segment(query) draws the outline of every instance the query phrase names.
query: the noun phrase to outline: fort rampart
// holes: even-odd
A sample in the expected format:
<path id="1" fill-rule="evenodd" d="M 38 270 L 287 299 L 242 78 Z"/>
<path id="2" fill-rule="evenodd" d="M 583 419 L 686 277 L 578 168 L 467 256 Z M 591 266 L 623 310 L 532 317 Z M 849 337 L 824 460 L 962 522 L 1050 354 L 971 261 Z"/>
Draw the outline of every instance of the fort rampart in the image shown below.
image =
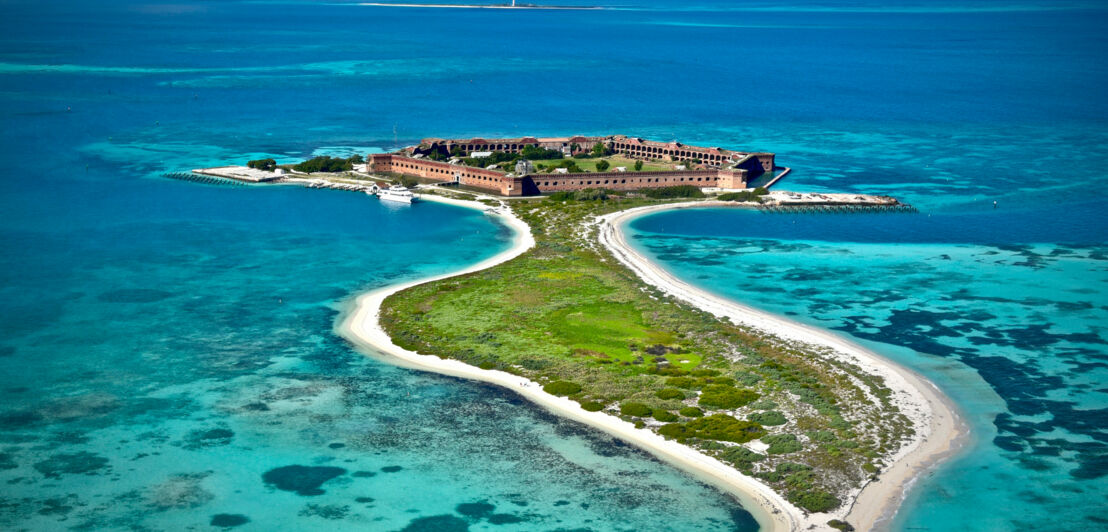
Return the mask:
<path id="1" fill-rule="evenodd" d="M 524 137 L 512 139 L 423 139 L 420 145 L 410 147 L 393 154 L 370 154 L 368 167 L 371 171 L 393 173 L 437 182 L 454 183 L 506 196 L 517 196 L 597 188 L 617 190 L 629 190 L 686 185 L 732 189 L 746 188 L 750 179 L 774 169 L 774 153 L 750 153 L 685 145 L 677 142 L 663 143 L 617 135 L 603 137 L 588 137 L 582 136 L 551 138 Z M 584 172 L 578 173 L 535 173 L 519 176 L 499 170 L 474 167 L 429 159 L 466 155 L 481 151 L 519 153 L 528 146 L 560 150 L 568 156 L 589 151 L 599 141 L 611 151 L 631 158 L 698 162 L 703 169 L 689 170 Z"/>

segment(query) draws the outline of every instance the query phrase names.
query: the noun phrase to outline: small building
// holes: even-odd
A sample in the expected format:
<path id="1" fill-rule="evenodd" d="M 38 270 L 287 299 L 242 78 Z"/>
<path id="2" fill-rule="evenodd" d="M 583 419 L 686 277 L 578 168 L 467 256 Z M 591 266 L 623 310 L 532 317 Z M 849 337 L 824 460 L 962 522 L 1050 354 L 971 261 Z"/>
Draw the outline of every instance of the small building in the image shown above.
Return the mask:
<path id="1" fill-rule="evenodd" d="M 617 167 L 616 167 L 613 169 L 617 172 L 626 172 L 628 168 L 621 166 Z"/>
<path id="2" fill-rule="evenodd" d="M 568 169 L 566 168 L 555 168 L 553 173 L 564 174 L 568 174 Z"/>
<path id="3" fill-rule="evenodd" d="M 519 176 L 523 176 L 528 175 L 534 173 L 535 169 L 531 161 L 524 159 L 522 159 L 516 162 L 515 169 L 515 174 Z"/>
<path id="4" fill-rule="evenodd" d="M 470 157 L 475 158 L 479 158 L 488 157 L 492 155 L 492 151 L 474 151 L 470 153 Z"/>
<path id="5" fill-rule="evenodd" d="M 486 169 L 490 170 L 494 170 L 499 168 L 499 165 L 497 164 L 493 164 L 486 166 Z"/>

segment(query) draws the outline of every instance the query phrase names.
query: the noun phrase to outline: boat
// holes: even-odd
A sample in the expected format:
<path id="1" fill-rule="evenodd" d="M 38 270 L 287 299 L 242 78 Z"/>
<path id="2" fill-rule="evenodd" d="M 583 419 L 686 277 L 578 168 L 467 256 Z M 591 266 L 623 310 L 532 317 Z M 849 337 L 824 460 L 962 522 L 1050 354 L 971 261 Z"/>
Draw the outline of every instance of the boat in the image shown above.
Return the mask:
<path id="1" fill-rule="evenodd" d="M 412 203 L 416 200 L 415 196 L 408 188 L 401 185 L 393 185 L 387 188 L 381 188 L 377 189 L 377 195 L 379 199 L 389 201 L 404 203 Z"/>

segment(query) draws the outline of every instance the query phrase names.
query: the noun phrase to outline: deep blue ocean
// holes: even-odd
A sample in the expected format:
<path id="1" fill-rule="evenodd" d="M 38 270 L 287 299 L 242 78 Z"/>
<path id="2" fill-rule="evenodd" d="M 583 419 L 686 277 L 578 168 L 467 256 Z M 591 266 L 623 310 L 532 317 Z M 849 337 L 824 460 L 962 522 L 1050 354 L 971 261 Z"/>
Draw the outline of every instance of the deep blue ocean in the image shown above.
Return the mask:
<path id="1" fill-rule="evenodd" d="M 480 213 L 430 203 L 393 209 L 361 194 L 268 186 L 207 186 L 164 179 L 163 174 L 272 155 L 280 161 L 390 149 L 425 136 L 623 134 L 777 153 L 780 164 L 794 168 L 781 189 L 889 193 L 920 208 L 917 215 L 790 216 L 712 209 L 657 214 L 631 223 L 636 244 L 683 278 L 736 300 L 840 332 L 928 376 L 958 403 L 976 431 L 967 453 L 920 481 L 894 523 L 897 530 L 1075 530 L 1108 528 L 1108 210 L 1104 206 L 1108 181 L 1108 36 L 1104 6 L 1074 2 L 819 2 L 793 4 L 641 1 L 599 11 L 438 10 L 360 6 L 331 2 L 0 2 L 0 422 L 0 529 L 97 529 L 646 530 L 754 530 L 758 525 L 733 500 L 631 447 L 548 414 L 494 387 L 392 367 L 354 351 L 333 333 L 333 324 L 355 293 L 473 263 L 509 245 L 509 232 Z"/>

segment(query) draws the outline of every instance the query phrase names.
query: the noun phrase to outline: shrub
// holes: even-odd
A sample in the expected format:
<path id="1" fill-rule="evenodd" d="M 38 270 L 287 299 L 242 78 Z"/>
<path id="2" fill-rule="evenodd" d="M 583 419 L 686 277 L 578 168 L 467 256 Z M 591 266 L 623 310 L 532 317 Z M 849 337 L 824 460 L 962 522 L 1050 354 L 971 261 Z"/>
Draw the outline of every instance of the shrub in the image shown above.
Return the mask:
<path id="1" fill-rule="evenodd" d="M 669 411 L 660 409 L 653 411 L 653 418 L 659 421 L 664 422 L 672 422 L 677 420 L 678 416 Z"/>
<path id="2" fill-rule="evenodd" d="M 630 402 L 621 404 L 620 409 L 621 414 L 625 415 L 643 417 L 651 416 L 652 409 L 645 404 L 633 402 Z"/>
<path id="3" fill-rule="evenodd" d="M 702 405 L 719 409 L 734 409 L 745 405 L 753 401 L 759 397 L 757 393 L 750 390 L 739 389 L 724 385 L 712 385 L 705 387 L 698 401 Z"/>
<path id="4" fill-rule="evenodd" d="M 749 405 L 751 409 L 758 410 L 772 410 L 776 409 L 779 405 L 773 401 L 767 400 L 761 400 L 752 403 Z"/>
<path id="5" fill-rule="evenodd" d="M 848 522 L 836 519 L 833 519 L 827 522 L 828 526 L 843 532 L 854 532 L 855 528 L 850 524 Z"/>
<path id="6" fill-rule="evenodd" d="M 318 156 L 295 165 L 293 169 L 299 172 L 306 172 L 310 173 L 317 172 L 337 172 L 348 171 L 352 169 L 353 164 L 349 159 L 335 158 L 328 156 Z"/>
<path id="7" fill-rule="evenodd" d="M 680 390 L 672 388 L 668 388 L 657 391 L 655 394 L 658 398 L 665 400 L 678 399 L 685 399 L 685 394 Z"/>
<path id="8" fill-rule="evenodd" d="M 253 168 L 266 171 L 273 171 L 276 167 L 276 161 L 270 157 L 266 159 L 254 160 L 248 161 L 247 165 L 249 168 Z"/>
<path id="9" fill-rule="evenodd" d="M 672 438 L 683 439 L 688 432 L 684 424 L 678 423 L 671 423 L 661 427 L 658 431 L 659 434 L 667 438 Z"/>
<path id="10" fill-rule="evenodd" d="M 634 164 L 634 170 L 637 172 L 642 170 L 643 165 L 643 161 L 641 160 L 637 160 Z"/>
<path id="11" fill-rule="evenodd" d="M 585 410 L 590 412 L 594 412 L 598 411 L 603 410 L 605 406 L 603 403 L 595 401 L 587 401 L 582 403 L 581 402 L 581 407 Z"/>
<path id="12" fill-rule="evenodd" d="M 695 437 L 706 439 L 744 443 L 763 436 L 765 432 L 761 426 L 756 423 L 741 421 L 731 416 L 723 414 L 716 414 L 711 416 L 695 419 L 685 423 L 687 433 L 685 437 Z"/>
<path id="13" fill-rule="evenodd" d="M 697 380 L 689 377 L 672 377 L 666 380 L 666 384 L 675 388 L 690 389 L 697 387 Z"/>
<path id="14" fill-rule="evenodd" d="M 688 407 L 684 407 L 679 410 L 680 415 L 693 418 L 698 418 L 703 416 L 703 411 L 699 408 L 690 406 Z"/>
<path id="15" fill-rule="evenodd" d="M 755 412 L 748 416 L 748 420 L 767 426 L 772 426 L 783 425 L 787 422 L 787 418 L 780 412 L 776 411 Z"/>
<path id="16" fill-rule="evenodd" d="M 560 159 L 563 157 L 563 153 L 559 150 L 553 149 L 547 149 L 533 145 L 527 145 L 520 151 L 523 158 L 531 160 L 537 160 Z"/>
<path id="17" fill-rule="evenodd" d="M 609 162 L 604 160 L 601 160 L 596 163 L 596 169 L 598 172 L 602 172 L 606 170 L 610 167 L 610 163 Z"/>
<path id="18" fill-rule="evenodd" d="M 760 454 L 740 446 L 731 447 L 721 453 L 720 458 L 740 469 L 747 470 L 752 469 L 753 463 L 766 459 L 765 455 Z"/>
<path id="19" fill-rule="evenodd" d="M 581 391 L 581 386 L 573 382 L 567 381 L 554 381 L 544 386 L 543 390 L 548 393 L 553 395 L 564 396 L 575 394 Z"/>
<path id="20" fill-rule="evenodd" d="M 840 502 L 834 495 L 821 490 L 814 490 L 788 494 L 791 501 L 799 507 L 813 513 L 826 512 L 839 506 Z"/>
<path id="21" fill-rule="evenodd" d="M 786 454 L 799 451 L 804 447 L 798 440 L 796 436 L 792 434 L 778 434 L 767 436 L 761 438 L 763 442 L 769 445 L 767 452 L 769 454 Z"/>
<path id="22" fill-rule="evenodd" d="M 777 465 L 775 469 L 778 473 L 787 474 L 787 473 L 804 472 L 810 471 L 813 469 L 807 465 L 791 462 L 782 462 Z"/>
<path id="23" fill-rule="evenodd" d="M 721 194 L 717 199 L 724 201 L 747 202 L 761 202 L 760 196 L 768 195 L 768 190 L 762 187 L 759 187 L 752 190 Z"/>
<path id="24" fill-rule="evenodd" d="M 645 189 L 640 192 L 647 197 L 656 199 L 679 198 L 702 198 L 704 195 L 700 188 L 692 185 L 680 185 L 678 186 L 664 187 L 652 189 Z"/>
<path id="25" fill-rule="evenodd" d="M 720 373 L 718 370 L 710 369 L 696 369 L 691 372 L 691 375 L 698 377 L 712 377 L 720 375 Z"/>

